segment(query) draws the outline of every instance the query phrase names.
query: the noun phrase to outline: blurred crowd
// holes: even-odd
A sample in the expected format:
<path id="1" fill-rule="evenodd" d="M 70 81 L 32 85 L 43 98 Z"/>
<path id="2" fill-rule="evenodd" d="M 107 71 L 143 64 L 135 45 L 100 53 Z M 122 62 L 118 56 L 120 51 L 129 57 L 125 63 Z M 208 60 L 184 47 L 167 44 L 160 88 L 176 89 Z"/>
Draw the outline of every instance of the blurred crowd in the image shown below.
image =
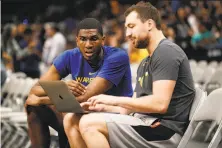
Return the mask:
<path id="1" fill-rule="evenodd" d="M 23 72 L 28 76 L 34 78 L 40 77 L 41 73 L 47 69 L 51 65 L 54 58 L 64 51 L 76 47 L 75 38 L 76 24 L 85 17 L 94 17 L 101 21 L 103 25 L 104 31 L 106 37 L 105 44 L 112 46 L 120 47 L 128 52 L 131 63 L 139 63 L 142 59 L 148 55 L 146 49 L 134 49 L 128 40 L 124 37 L 124 15 L 123 13 L 130 5 L 120 3 L 116 0 L 112 0 L 107 4 L 106 2 L 100 1 L 92 12 L 85 14 L 83 9 L 81 13 L 84 17 L 78 19 L 73 17 L 69 17 L 65 18 L 61 21 L 41 22 L 30 22 L 25 19 L 18 23 L 3 24 L 1 27 L 1 70 L 4 69 L 14 72 Z M 160 14 L 162 18 L 162 22 L 161 27 L 166 37 L 176 43 L 183 48 L 189 59 L 202 60 L 216 60 L 221 61 L 222 55 L 222 2 L 218 1 L 190 1 L 186 2 L 176 1 L 158 1 L 155 6 L 160 10 Z"/>

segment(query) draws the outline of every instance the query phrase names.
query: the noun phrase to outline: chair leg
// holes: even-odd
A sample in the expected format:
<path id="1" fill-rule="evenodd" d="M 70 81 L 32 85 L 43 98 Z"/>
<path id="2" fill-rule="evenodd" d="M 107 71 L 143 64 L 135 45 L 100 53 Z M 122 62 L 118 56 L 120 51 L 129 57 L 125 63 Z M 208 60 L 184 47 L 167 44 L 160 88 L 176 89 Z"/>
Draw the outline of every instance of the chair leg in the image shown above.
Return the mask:
<path id="1" fill-rule="evenodd" d="M 211 124 L 206 136 L 204 140 L 204 142 L 208 142 L 206 141 L 210 140 L 210 137 L 213 131 L 217 125 L 216 121 L 213 121 Z"/>
<path id="2" fill-rule="evenodd" d="M 208 147 L 209 148 L 217 148 L 219 144 L 222 139 L 222 121 L 221 121 L 219 126 L 217 130 L 210 143 Z"/>

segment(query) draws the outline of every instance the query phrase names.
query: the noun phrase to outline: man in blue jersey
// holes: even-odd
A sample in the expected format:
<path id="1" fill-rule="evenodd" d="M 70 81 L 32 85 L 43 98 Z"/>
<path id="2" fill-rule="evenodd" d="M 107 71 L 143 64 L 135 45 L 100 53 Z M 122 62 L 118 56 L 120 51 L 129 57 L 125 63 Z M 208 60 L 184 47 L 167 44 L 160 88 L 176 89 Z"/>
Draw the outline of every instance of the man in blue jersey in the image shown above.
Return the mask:
<path id="1" fill-rule="evenodd" d="M 76 40 L 78 48 L 73 48 L 75 49 L 65 51 L 54 60 L 53 64 L 50 68 L 39 80 L 59 80 L 65 77 L 69 74 L 71 74 L 73 80 L 66 82 L 69 88 L 77 98 L 79 102 L 84 102 L 91 97 L 100 94 L 111 94 L 117 96 L 132 96 L 131 74 L 129 60 L 127 53 L 121 49 L 107 46 L 103 46 L 104 38 L 101 23 L 95 19 L 91 18 L 86 18 L 79 23 L 77 29 L 77 35 Z M 26 108 L 28 117 L 29 133 L 31 139 L 32 147 L 49 147 L 50 143 L 49 126 L 58 131 L 60 147 L 66 147 L 67 141 L 63 125 L 63 114 L 55 110 L 50 99 L 46 95 L 44 91 L 38 83 L 32 87 L 26 103 Z M 67 125 L 66 130 L 72 129 L 73 122 L 78 122 L 80 118 L 69 112 L 66 117 Z M 73 128 L 72 136 L 76 132 Z M 78 132 L 75 138 L 78 138 Z M 68 134 L 69 139 L 71 138 Z M 107 111 L 109 111 L 107 106 Z M 117 107 L 117 112 L 119 111 Z"/>

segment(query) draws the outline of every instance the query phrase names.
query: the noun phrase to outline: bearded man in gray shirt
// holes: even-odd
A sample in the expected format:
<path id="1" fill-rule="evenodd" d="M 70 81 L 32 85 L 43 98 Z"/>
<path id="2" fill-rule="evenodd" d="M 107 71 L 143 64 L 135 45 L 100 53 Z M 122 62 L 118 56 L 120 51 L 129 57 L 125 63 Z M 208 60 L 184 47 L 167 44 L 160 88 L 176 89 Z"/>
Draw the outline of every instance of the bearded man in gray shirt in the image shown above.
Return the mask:
<path id="1" fill-rule="evenodd" d="M 136 98 L 123 97 L 119 97 L 104 95 L 95 96 L 91 98 L 81 106 L 94 111 L 103 111 L 105 107 L 113 108 L 113 112 L 119 111 L 122 114 L 102 113 L 94 113 L 83 115 L 78 124 L 80 133 L 83 139 L 76 141 L 74 139 L 73 143 L 80 142 L 90 148 L 107 148 L 111 147 L 116 148 L 142 148 L 159 147 L 170 148 L 177 147 L 184 132 L 187 126 L 190 109 L 195 95 L 195 90 L 189 62 L 187 57 L 183 50 L 176 44 L 166 39 L 162 32 L 160 25 L 160 16 L 158 10 L 149 3 L 140 2 L 127 9 L 125 13 L 126 19 L 125 21 L 126 35 L 132 42 L 135 48 L 146 48 L 150 55 L 142 61 L 138 69 L 137 76 L 137 82 L 135 90 Z"/>

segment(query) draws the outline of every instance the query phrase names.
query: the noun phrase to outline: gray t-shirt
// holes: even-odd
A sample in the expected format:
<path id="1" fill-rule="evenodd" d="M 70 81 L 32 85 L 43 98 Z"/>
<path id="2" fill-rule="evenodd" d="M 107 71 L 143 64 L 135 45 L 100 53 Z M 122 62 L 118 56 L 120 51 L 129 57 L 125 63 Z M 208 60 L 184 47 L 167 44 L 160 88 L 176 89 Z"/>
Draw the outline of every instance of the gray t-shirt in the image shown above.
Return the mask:
<path id="1" fill-rule="evenodd" d="M 137 97 L 139 97 L 153 94 L 152 93 L 152 82 L 160 80 L 175 80 L 176 84 L 172 96 L 167 112 L 168 113 L 162 114 L 151 113 L 147 115 L 156 117 L 160 119 L 161 124 L 169 128 L 182 135 L 187 126 L 189 115 L 190 109 L 195 95 L 195 91 L 194 84 L 189 63 L 187 56 L 184 52 L 179 46 L 172 42 L 166 39 L 163 39 L 155 50 L 152 56 L 146 58 L 141 62 L 137 72 L 137 82 L 135 90 Z"/>

